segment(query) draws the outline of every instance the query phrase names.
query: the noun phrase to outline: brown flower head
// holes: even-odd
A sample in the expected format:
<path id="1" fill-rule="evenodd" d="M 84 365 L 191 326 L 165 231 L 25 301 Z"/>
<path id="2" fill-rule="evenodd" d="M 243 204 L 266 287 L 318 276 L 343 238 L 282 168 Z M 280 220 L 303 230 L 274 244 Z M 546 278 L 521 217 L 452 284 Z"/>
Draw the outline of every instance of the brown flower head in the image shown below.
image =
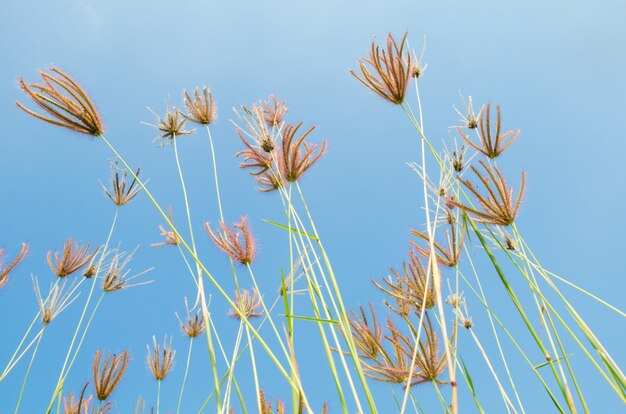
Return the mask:
<path id="1" fill-rule="evenodd" d="M 236 319 L 241 319 L 242 315 L 247 319 L 258 317 L 263 315 L 263 310 L 261 310 L 262 304 L 260 295 L 257 289 L 253 287 L 252 294 L 249 290 L 235 291 L 234 303 L 236 310 L 231 309 L 228 313 L 228 315 Z"/>
<path id="2" fill-rule="evenodd" d="M 520 188 L 516 202 L 513 198 L 513 187 L 507 188 L 506 182 L 500 171 L 497 167 L 490 167 L 482 161 L 480 162 L 487 174 L 487 176 L 481 174 L 479 170 L 473 166 L 471 168 L 484 186 L 488 194 L 486 197 L 480 194 L 470 181 L 462 178 L 458 176 L 459 181 L 475 195 L 483 211 L 480 211 L 464 205 L 453 199 L 449 199 L 448 202 L 475 216 L 475 220 L 480 223 L 501 225 L 506 226 L 514 222 L 519 210 L 525 185 L 525 175 L 523 170 Z"/>
<path id="3" fill-rule="evenodd" d="M 369 306 L 371 315 L 371 320 L 367 317 L 366 312 L 362 306 L 360 308 L 360 315 L 351 310 L 349 320 L 355 344 L 359 352 L 361 358 L 376 360 L 380 354 L 385 352 L 382 344 L 383 334 L 382 327 L 378 325 L 377 318 L 373 305 L 370 302 Z"/>
<path id="4" fill-rule="evenodd" d="M 203 86 L 201 96 L 199 88 L 195 88 L 194 98 L 190 97 L 188 92 L 184 90 L 184 104 L 188 112 L 188 113 L 183 116 L 189 120 L 196 123 L 208 125 L 215 121 L 217 117 L 217 108 L 211 91 L 207 87 Z"/>
<path id="5" fill-rule="evenodd" d="M 177 234 L 173 231 L 169 230 L 165 230 L 165 229 L 162 225 L 158 225 L 161 232 L 161 236 L 163 236 L 165 240 L 160 243 L 154 243 L 150 246 L 156 247 L 161 246 L 173 245 L 177 245 L 180 243 L 180 239 Z M 170 205 L 169 210 L 169 219 L 172 224 L 173 222 L 173 217 L 172 208 Z"/>
<path id="6" fill-rule="evenodd" d="M 386 42 L 386 49 L 381 51 L 379 46 L 372 42 L 369 57 L 359 59 L 361 75 L 358 75 L 354 70 L 350 73 L 368 88 L 383 98 L 394 104 L 401 104 L 404 100 L 408 84 L 412 76 L 416 75 L 416 69 L 411 60 L 411 55 L 404 50 L 408 32 L 404 34 L 399 46 L 391 34 L 388 34 Z"/>
<path id="7" fill-rule="evenodd" d="M 461 231 L 460 238 L 458 233 L 456 219 L 451 210 L 446 208 L 446 221 L 450 228 L 446 229 L 445 233 L 447 244 L 447 249 L 437 242 L 432 241 L 436 251 L 435 254 L 438 262 L 449 267 L 453 267 L 458 264 L 465 236 L 465 230 Z M 430 238 L 426 233 L 415 230 L 411 230 L 411 234 L 426 241 L 430 247 Z M 410 242 L 419 253 L 428 258 L 430 255 L 429 251 L 423 248 L 417 243 L 412 240 Z"/>
<path id="8" fill-rule="evenodd" d="M 128 351 L 124 351 L 120 355 L 110 354 L 107 355 L 103 364 L 101 366 L 101 361 L 103 352 L 98 350 L 95 355 L 93 363 L 93 374 L 94 386 L 96 393 L 96 397 L 99 401 L 103 401 L 109 398 L 109 397 L 118 385 L 122 378 L 129 362 L 129 356 Z"/>
<path id="9" fill-rule="evenodd" d="M 0 289 L 8 282 L 8 278 L 10 273 L 25 257 L 28 251 L 28 246 L 26 243 L 22 243 L 22 247 L 20 252 L 16 258 L 9 264 L 5 267 L 3 267 L 2 258 L 4 253 L 4 249 L 0 248 Z"/>
<path id="10" fill-rule="evenodd" d="M 85 399 L 84 396 L 85 387 L 82 394 L 78 397 L 74 395 L 70 390 L 67 396 L 62 397 L 63 405 L 63 414 L 84 414 L 89 413 L 89 408 L 91 401 L 93 397 L 91 396 Z"/>
<path id="11" fill-rule="evenodd" d="M 151 283 L 153 281 L 148 281 L 129 284 L 130 281 L 154 269 L 152 268 L 145 270 L 132 276 L 129 276 L 131 269 L 126 270 L 127 265 L 128 265 L 137 249 L 136 249 L 130 253 L 122 252 L 117 248 L 109 263 L 108 267 L 104 275 L 103 282 L 103 290 L 106 292 L 111 292 Z"/>
<path id="12" fill-rule="evenodd" d="M 246 147 L 261 150 L 267 153 L 271 153 L 275 147 L 275 138 L 268 129 L 266 121 L 266 116 L 263 107 L 259 104 L 254 103 L 250 108 L 243 106 L 241 107 L 242 113 L 234 111 L 242 124 L 241 126 L 232 121 L 237 128 L 237 133 L 240 138 Z"/>
<path id="13" fill-rule="evenodd" d="M 184 323 L 176 312 L 176 316 L 184 333 L 190 338 L 194 338 L 200 335 L 204 330 L 205 324 L 201 309 L 197 309 L 194 313 L 192 308 L 191 311 L 188 306 L 187 300 L 185 297 L 185 303 L 187 315 L 186 320 Z"/>
<path id="14" fill-rule="evenodd" d="M 118 206 L 122 206 L 130 201 L 138 195 L 141 189 L 136 185 L 138 180 L 134 177 L 129 186 L 126 180 L 128 173 L 126 170 L 121 170 L 118 165 L 117 160 L 115 163 L 111 163 L 112 176 L 111 177 L 111 190 L 107 189 L 103 184 L 104 191 L 106 195 L 112 202 Z M 139 176 L 140 170 L 139 167 L 135 173 L 135 176 Z"/>
<path id="15" fill-rule="evenodd" d="M 33 283 L 36 297 L 40 311 L 42 323 L 47 325 L 54 319 L 77 298 L 78 295 L 73 295 L 77 287 L 70 285 L 67 292 L 65 291 L 66 281 L 61 284 L 55 283 L 51 283 L 49 292 L 45 298 L 43 296 L 42 297 L 37 278 L 33 277 Z"/>
<path id="16" fill-rule="evenodd" d="M 460 149 L 456 149 L 452 151 L 452 154 L 448 154 L 448 158 L 453 170 L 457 173 L 461 173 L 465 167 L 465 156 L 467 149 L 466 145 L 462 145 Z"/>
<path id="17" fill-rule="evenodd" d="M 239 230 L 231 231 L 222 221 L 220 224 L 221 231 L 213 232 L 208 222 L 205 223 L 205 227 L 211 238 L 218 248 L 222 250 L 234 260 L 245 265 L 251 263 L 255 256 L 256 248 L 255 242 L 245 216 L 242 216 L 241 221 L 233 225 L 233 228 Z M 238 238 L 243 234 L 243 245 Z"/>
<path id="18" fill-rule="evenodd" d="M 269 127 L 277 126 L 281 123 L 288 109 L 284 101 L 279 101 L 274 95 L 270 95 L 268 100 L 262 101 L 263 116 L 264 120 Z"/>
<path id="19" fill-rule="evenodd" d="M 27 84 L 22 77 L 19 82 L 22 89 L 37 105 L 48 114 L 43 115 L 27 108 L 18 101 L 16 105 L 29 114 L 45 122 L 85 134 L 97 136 L 104 132 L 102 121 L 92 102 L 84 90 L 72 77 L 53 66 L 49 72 L 41 71 L 40 74 L 44 84 L 31 83 Z"/>
<path id="20" fill-rule="evenodd" d="M 490 158 L 494 158 L 498 156 L 512 144 L 516 140 L 520 133 L 519 129 L 515 131 L 511 130 L 503 133 L 501 131 L 501 113 L 499 104 L 496 107 L 497 116 L 495 126 L 495 135 L 492 134 L 492 126 L 490 120 L 491 104 L 488 103 L 484 111 L 482 109 L 478 117 L 480 145 L 475 144 L 469 137 L 462 132 L 460 128 L 456 128 L 459 134 L 470 146 L 486 156 Z"/>
<path id="21" fill-rule="evenodd" d="M 159 117 L 156 113 L 152 112 L 157 119 L 156 124 L 150 124 L 142 121 L 143 124 L 156 128 L 160 133 L 160 135 L 156 137 L 154 141 L 161 141 L 161 145 L 165 145 L 172 142 L 177 136 L 193 134 L 193 130 L 187 130 L 183 129 L 187 119 L 179 110 L 168 105 L 165 116 L 163 118 Z"/>
<path id="22" fill-rule="evenodd" d="M 290 125 L 286 125 L 283 132 L 281 152 L 278 160 L 281 172 L 284 179 L 290 182 L 295 182 L 326 152 L 326 140 L 323 140 L 321 146 L 317 144 L 311 145 L 304 141 L 309 134 L 315 129 L 315 125 L 306 130 L 299 138 L 295 138 L 297 133 L 303 122 L 301 122 L 294 126 Z"/>
<path id="23" fill-rule="evenodd" d="M 85 246 L 81 246 L 70 237 L 64 244 L 61 254 L 58 252 L 54 252 L 54 263 L 52 259 L 52 252 L 48 251 L 47 258 L 49 266 L 55 275 L 62 278 L 75 272 L 81 268 L 91 260 L 96 255 L 99 250 L 99 246 L 96 250 L 89 255 L 89 243 Z"/>
<path id="24" fill-rule="evenodd" d="M 479 124 L 479 120 L 483 111 L 483 106 L 479 110 L 478 115 L 476 115 L 474 110 L 471 96 L 469 96 L 467 104 L 466 105 L 462 95 L 460 96 L 463 102 L 466 107 L 465 109 L 465 113 L 461 113 L 455 106 L 455 110 L 461 119 L 462 127 L 470 129 L 476 129 Z"/>
<path id="25" fill-rule="evenodd" d="M 152 352 L 147 345 L 148 351 L 147 361 L 150 371 L 155 379 L 158 381 L 162 381 L 167 375 L 172 368 L 175 354 L 175 352 L 172 348 L 171 343 L 171 337 L 168 345 L 166 336 L 164 340 L 163 346 L 158 345 L 154 336 L 153 338 L 154 349 Z"/>
<path id="26" fill-rule="evenodd" d="M 389 279 L 383 278 L 382 283 L 374 282 L 375 285 L 383 292 L 391 297 L 395 302 L 395 306 L 387 301 L 384 302 L 390 310 L 403 317 L 409 316 L 412 312 L 421 311 L 423 306 L 428 309 L 435 305 L 436 301 L 436 297 L 434 285 L 434 279 L 431 272 L 430 279 L 421 261 L 414 251 L 409 251 L 409 261 L 404 263 L 402 271 L 398 271 L 394 269 L 390 269 L 391 275 Z M 428 289 L 426 284 L 428 280 Z"/>

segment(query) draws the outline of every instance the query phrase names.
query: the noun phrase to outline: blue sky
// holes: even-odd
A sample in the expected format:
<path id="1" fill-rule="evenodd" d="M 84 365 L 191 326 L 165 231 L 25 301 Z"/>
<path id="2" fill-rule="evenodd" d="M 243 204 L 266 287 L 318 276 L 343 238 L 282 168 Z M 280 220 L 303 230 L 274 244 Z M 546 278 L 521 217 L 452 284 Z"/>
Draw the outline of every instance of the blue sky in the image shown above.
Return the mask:
<path id="1" fill-rule="evenodd" d="M 3 4 L 6 20 L 0 29 L 0 115 L 4 125 L 0 168 L 3 184 L 0 220 L 0 246 L 13 258 L 22 240 L 30 243 L 30 254 L 0 294 L 0 362 L 3 366 L 37 308 L 29 275 L 36 274 L 45 286 L 52 278 L 44 260 L 47 250 L 57 250 L 68 236 L 97 245 L 104 240 L 115 209 L 103 196 L 99 181 L 108 179 L 110 154 L 102 143 L 37 122 L 19 111 L 13 101 L 23 98 L 16 83 L 19 76 L 36 81 L 38 70 L 56 65 L 72 74 L 88 91 L 104 118 L 107 135 L 133 165 L 139 165 L 158 199 L 180 213 L 176 222 L 184 222 L 182 198 L 171 147 L 159 148 L 151 142 L 157 132 L 139 123 L 155 121 L 147 106 L 162 115 L 167 98 L 180 105 L 182 90 L 204 85 L 214 90 L 219 119 L 213 128 L 226 218 L 230 223 L 248 214 L 260 247 L 255 271 L 267 293 L 279 289 L 278 270 L 287 260 L 285 234 L 261 220 L 284 220 L 278 195 L 259 194 L 233 154 L 242 147 L 229 120 L 233 115 L 231 108 L 267 97 L 271 93 L 287 100 L 289 121 L 318 125 L 313 141 L 328 140 L 329 152 L 301 181 L 350 307 L 383 300 L 369 280 L 383 276 L 406 257 L 410 228 L 423 226 L 421 183 L 405 163 L 419 158 L 419 140 L 401 110 L 371 94 L 348 74 L 373 40 L 409 30 L 411 45 L 419 51 L 426 36 L 426 72 L 420 80 L 427 134 L 435 144 L 450 143 L 448 126 L 458 124 L 459 90 L 479 104 L 490 100 L 502 105 L 505 125 L 523 132 L 499 163 L 516 184 L 521 168 L 527 173 L 527 188 L 518 225 L 544 265 L 617 305 L 623 305 L 624 271 L 620 261 L 626 220 L 620 212 L 625 199 L 626 147 L 620 123 L 626 110 L 626 56 L 624 52 L 626 7 L 621 1 L 439 2 L 392 1 L 242 2 L 79 1 L 35 2 L 30 0 Z M 120 292 L 105 299 L 67 385 L 76 391 L 89 376 L 91 357 L 97 348 L 116 352 L 129 347 L 132 357 L 129 371 L 116 394 L 117 412 L 129 412 L 138 393 L 153 401 L 156 387 L 145 368 L 145 346 L 154 335 L 173 334 L 179 360 L 171 377 L 163 383 L 163 409 L 175 410 L 188 341 L 180 334 L 174 312 L 184 310 L 183 296 L 193 296 L 193 287 L 176 249 L 152 248 L 162 221 L 144 196 L 123 208 L 113 240 L 128 251 L 140 245 L 132 266 L 136 271 L 155 266 L 149 277 L 157 283 Z M 229 278 L 227 259 L 214 249 L 201 227 L 204 220 L 217 221 L 208 142 L 202 130 L 179 141 L 201 253 L 217 275 Z M 84 295 L 46 331 L 27 388 L 21 412 L 37 412 L 50 395 Z M 583 307 L 583 312 L 619 363 L 623 363 L 623 319 L 572 292 Z M 325 371 L 315 369 L 323 355 L 313 346 L 303 348 L 302 368 L 316 404 L 335 397 Z M 183 412 L 195 412 L 209 390 L 207 356 L 197 345 L 187 392 L 189 401 Z M 0 414 L 12 412 L 25 366 L 0 385 Z M 588 392 L 591 411 L 616 412 L 624 408 L 614 394 Z M 231 345 L 238 325 L 225 317 L 225 306 L 216 299 L 214 312 L 226 343 Z M 272 398 L 289 398 L 288 389 L 264 361 L 265 382 Z M 490 377 L 475 360 L 487 407 L 501 407 Z M 524 384 L 528 413 L 549 405 L 533 381 Z M 485 265 L 484 282 L 496 299 L 503 293 L 492 270 Z M 600 379 L 583 365 L 582 382 L 591 388 Z M 385 395 L 387 386 L 373 385 L 377 393 Z"/>

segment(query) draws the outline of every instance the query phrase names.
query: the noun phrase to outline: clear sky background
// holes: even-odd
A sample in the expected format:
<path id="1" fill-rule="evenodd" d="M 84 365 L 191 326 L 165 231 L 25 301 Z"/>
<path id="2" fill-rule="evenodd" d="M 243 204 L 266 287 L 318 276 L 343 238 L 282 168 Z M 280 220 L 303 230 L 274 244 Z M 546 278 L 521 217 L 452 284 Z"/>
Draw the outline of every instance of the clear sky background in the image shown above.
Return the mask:
<path id="1" fill-rule="evenodd" d="M 279 287 L 278 269 L 288 263 L 286 235 L 261 219 L 283 221 L 279 196 L 256 193 L 254 181 L 239 168 L 234 153 L 242 147 L 229 120 L 234 106 L 249 104 L 272 93 L 287 100 L 289 121 L 318 125 L 313 141 L 328 140 L 328 154 L 303 178 L 302 185 L 351 308 L 372 301 L 382 310 L 382 298 L 369 281 L 400 265 L 408 250 L 409 229 L 424 225 L 419 179 L 405 164 L 419 158 L 419 140 L 401 110 L 373 95 L 348 74 L 375 38 L 382 42 L 388 31 L 400 36 L 409 29 L 411 46 L 420 51 L 425 35 L 427 71 L 420 80 L 427 135 L 438 145 L 451 142 L 448 127 L 459 123 L 453 104 L 460 108 L 459 90 L 479 105 L 489 100 L 502 104 L 505 127 L 522 129 L 521 136 L 499 163 L 515 184 L 523 167 L 527 175 L 527 187 L 518 227 L 546 267 L 595 292 L 620 308 L 624 303 L 623 236 L 626 224 L 623 208 L 626 197 L 626 145 L 622 124 L 626 110 L 625 4 L 620 1 L 497 2 L 493 1 L 323 1 L 307 2 L 125 1 L 59 0 L 54 2 L 4 1 L 0 33 L 0 118 L 3 126 L 0 155 L 0 243 L 9 258 L 17 254 L 21 240 L 30 242 L 30 253 L 0 294 L 0 363 L 3 367 L 37 309 L 30 276 L 35 273 L 44 287 L 53 279 L 44 260 L 47 250 L 58 250 L 68 236 L 94 244 L 103 243 L 115 210 L 104 196 L 98 180 L 108 180 L 111 155 L 102 143 L 38 122 L 16 108 L 13 101 L 24 98 L 16 84 L 19 76 L 38 82 L 38 70 L 55 65 L 72 74 L 89 92 L 104 118 L 107 136 L 134 166 L 139 164 L 160 202 L 173 205 L 177 223 L 184 223 L 182 197 L 171 147 L 159 148 L 151 142 L 157 132 L 139 123 L 155 121 L 147 106 L 163 115 L 167 98 L 180 105 L 182 90 L 204 85 L 214 89 L 220 116 L 213 128 L 227 222 L 248 214 L 260 248 L 255 270 L 267 295 L 273 295 Z M 113 241 L 129 251 L 140 244 L 132 269 L 157 268 L 147 276 L 156 283 L 107 295 L 66 387 L 77 391 L 90 376 L 91 358 L 96 349 L 117 352 L 129 348 L 133 360 L 115 396 L 115 413 L 130 413 L 139 393 L 153 403 L 157 389 L 145 366 L 146 345 L 154 335 L 173 334 L 178 364 L 162 388 L 162 411 L 175 410 L 188 342 L 180 333 L 174 313 L 184 311 L 183 296 L 193 296 L 193 285 L 175 248 L 152 248 L 149 244 L 160 241 L 158 226 L 163 222 L 143 195 L 122 209 Z M 218 277 L 230 279 L 227 259 L 216 250 L 202 229 L 204 220 L 217 221 L 208 140 L 201 130 L 179 142 L 201 254 Z M 85 294 L 47 330 L 28 383 L 21 413 L 40 413 L 47 405 Z M 302 337 L 303 377 L 315 405 L 331 399 L 331 413 L 340 410 L 317 342 Z M 624 363 L 624 319 L 569 290 L 618 363 Z M 195 413 L 211 388 L 205 348 L 197 342 L 182 412 Z M 592 412 L 621 413 L 624 407 L 585 363 L 580 374 Z M 499 395 L 478 354 L 469 352 L 479 395 L 488 412 L 503 412 Z M 521 363 L 512 362 L 520 372 L 520 391 L 528 413 L 551 411 L 551 404 Z M 0 387 L 0 414 L 12 412 L 26 366 L 23 362 Z M 261 361 L 262 381 L 271 398 L 289 398 L 289 390 L 267 361 Z M 225 345 L 231 348 L 238 323 L 226 317 L 225 303 L 215 298 L 213 311 Z M 497 306 L 510 307 L 492 269 L 486 265 L 481 276 Z M 468 295 L 478 334 L 488 338 L 489 332 L 480 305 Z M 387 386 L 373 385 L 383 407 L 390 402 Z M 425 402 L 432 401 L 432 386 L 415 391 Z M 474 412 L 470 400 L 463 394 L 464 412 Z M 510 320 L 521 328 L 521 321 L 511 312 Z M 487 351 L 497 350 L 487 338 Z"/>

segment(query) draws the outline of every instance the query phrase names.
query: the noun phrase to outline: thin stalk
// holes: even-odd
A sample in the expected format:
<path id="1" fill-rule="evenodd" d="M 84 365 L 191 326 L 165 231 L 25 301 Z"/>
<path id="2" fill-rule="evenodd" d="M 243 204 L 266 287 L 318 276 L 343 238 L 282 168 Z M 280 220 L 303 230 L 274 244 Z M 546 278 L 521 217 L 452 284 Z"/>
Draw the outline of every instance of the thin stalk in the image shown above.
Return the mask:
<path id="1" fill-rule="evenodd" d="M 260 396 L 260 390 L 257 371 L 256 362 L 253 347 L 251 336 L 248 328 L 246 328 L 246 333 L 248 341 L 250 353 L 255 388 L 258 411 L 260 414 L 262 411 Z"/>
<path id="2" fill-rule="evenodd" d="M 38 339 L 31 358 L 22 384 L 18 398 L 16 407 L 14 411 L 14 414 L 18 413 L 20 405 L 24 392 L 27 381 L 31 368 L 39 347 L 41 340 L 43 336 L 43 330 L 41 334 Z"/>
<path id="3" fill-rule="evenodd" d="M 38 319 L 40 315 L 40 311 L 38 311 L 19 343 L 15 351 L 9 360 L 3 372 L 0 376 L 0 382 L 7 376 L 10 371 L 9 367 L 13 365 L 14 366 L 13 362 L 16 357 L 29 334 Z M 58 280 L 55 282 L 58 283 Z"/>
<path id="4" fill-rule="evenodd" d="M 161 384 L 162 380 L 157 380 L 157 399 L 156 414 L 159 414 L 160 410 L 160 398 Z"/>
<path id="5" fill-rule="evenodd" d="M 181 413 L 180 412 L 180 407 L 182 402 L 184 391 L 185 386 L 189 369 L 192 350 L 193 340 L 193 338 L 189 338 L 190 343 L 189 345 L 186 363 L 185 371 L 181 387 L 178 403 L 177 410 L 177 414 Z"/>

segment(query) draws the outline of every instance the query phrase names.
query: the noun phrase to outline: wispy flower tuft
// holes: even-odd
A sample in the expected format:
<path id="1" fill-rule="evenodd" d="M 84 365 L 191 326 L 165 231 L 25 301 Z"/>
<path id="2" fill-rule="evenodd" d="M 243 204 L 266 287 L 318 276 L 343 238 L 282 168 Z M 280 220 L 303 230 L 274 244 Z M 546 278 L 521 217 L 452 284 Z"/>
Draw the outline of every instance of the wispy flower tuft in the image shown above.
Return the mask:
<path id="1" fill-rule="evenodd" d="M 194 313 L 192 308 L 190 311 L 187 300 L 185 297 L 185 303 L 187 315 L 185 322 L 179 316 L 176 312 L 176 316 L 184 333 L 190 338 L 194 338 L 200 335 L 204 331 L 205 325 L 204 320 L 201 309 L 197 309 Z"/>
<path id="2" fill-rule="evenodd" d="M 282 150 L 279 159 L 280 170 L 284 179 L 290 182 L 295 182 L 325 153 L 327 142 L 323 140 L 321 146 L 316 144 L 312 145 L 304 141 L 307 137 L 315 128 L 315 126 L 311 127 L 303 133 L 300 137 L 296 137 L 298 131 L 302 124 L 302 121 L 294 126 L 290 125 L 285 126 L 283 135 L 281 148 Z"/>
<path id="3" fill-rule="evenodd" d="M 8 282 L 8 278 L 10 273 L 25 257 L 28 251 L 28 243 L 22 243 L 22 248 L 20 252 L 16 258 L 9 264 L 5 267 L 3 267 L 2 258 L 4 254 L 4 249 L 0 248 L 0 289 Z"/>
<path id="4" fill-rule="evenodd" d="M 161 141 L 161 145 L 165 145 L 172 142 L 177 136 L 186 135 L 193 133 L 193 130 L 186 130 L 183 128 L 188 119 L 179 111 L 179 110 L 168 105 L 165 116 L 163 118 L 151 111 L 157 119 L 156 125 L 144 122 L 141 123 L 157 129 L 161 134 L 155 138 L 154 141 Z"/>
<path id="5" fill-rule="evenodd" d="M 288 109 L 284 101 L 279 101 L 274 95 L 270 95 L 268 100 L 262 101 L 263 118 L 267 125 L 271 127 L 279 125 L 282 121 Z"/>
<path id="6" fill-rule="evenodd" d="M 241 319 L 242 315 L 247 319 L 258 317 L 263 315 L 263 310 L 261 310 L 262 304 L 262 299 L 257 289 L 253 287 L 252 294 L 249 290 L 245 289 L 239 292 L 235 291 L 234 303 L 236 310 L 231 309 L 228 313 L 228 315 L 236 319 Z"/>
<path id="7" fill-rule="evenodd" d="M 103 355 L 102 351 L 98 350 L 95 355 L 93 363 L 93 373 L 94 387 L 96 392 L 96 396 L 99 401 L 106 401 L 118 385 L 122 378 L 128 365 L 129 359 L 128 351 L 124 351 L 120 355 L 108 354 L 101 366 L 101 360 Z"/>
<path id="8" fill-rule="evenodd" d="M 412 62 L 410 53 L 405 50 L 405 46 L 408 32 L 404 34 L 399 46 L 391 34 L 388 34 L 386 42 L 386 48 L 381 51 L 379 46 L 372 42 L 369 57 L 359 59 L 361 75 L 358 75 L 354 70 L 350 73 L 368 88 L 383 98 L 394 104 L 402 104 L 405 98 L 407 87 L 412 76 L 417 74 L 416 67 Z"/>
<path id="9" fill-rule="evenodd" d="M 122 206 L 129 202 L 139 194 L 140 190 L 137 184 L 137 180 L 134 177 L 129 186 L 126 180 L 128 173 L 126 170 L 121 170 L 118 165 L 117 160 L 115 163 L 111 163 L 112 176 L 111 177 L 111 190 L 107 189 L 104 185 L 102 185 L 106 195 L 112 202 L 118 206 Z M 138 168 L 134 175 L 137 176 L 140 174 L 140 168 Z"/>
<path id="10" fill-rule="evenodd" d="M 76 288 L 70 285 L 67 292 L 65 291 L 66 281 L 59 285 L 58 283 L 51 283 L 49 292 L 45 298 L 42 296 L 37 278 L 33 277 L 33 283 L 36 297 L 40 311 L 42 323 L 45 325 L 49 324 L 78 297 L 78 294 L 74 295 Z"/>
<path id="11" fill-rule="evenodd" d="M 55 275 L 61 278 L 69 275 L 77 271 L 90 261 L 97 253 L 99 251 L 99 247 L 95 249 L 96 250 L 89 255 L 89 243 L 85 246 L 81 246 L 70 237 L 64 244 L 61 254 L 58 252 L 54 252 L 54 262 L 52 259 L 52 251 L 48 252 L 47 258 L 49 266 Z"/>
<path id="12" fill-rule="evenodd" d="M 238 230 L 232 231 L 222 221 L 220 224 L 221 231 L 213 232 L 208 222 L 205 223 L 205 227 L 211 238 L 218 248 L 222 250 L 234 260 L 245 265 L 251 263 L 255 256 L 256 250 L 256 245 L 249 227 L 245 216 L 242 216 L 241 221 L 233 225 L 233 228 Z M 243 244 L 239 239 L 240 235 L 243 235 Z"/>
<path id="13" fill-rule="evenodd" d="M 158 345 L 154 336 L 153 338 L 154 349 L 151 351 L 149 346 L 147 346 L 148 352 L 147 360 L 149 369 L 153 376 L 158 381 L 162 381 L 167 376 L 173 365 L 175 353 L 171 345 L 171 337 L 168 345 L 167 338 L 166 336 L 162 346 Z"/>
<path id="14" fill-rule="evenodd" d="M 217 117 L 217 107 L 214 101 L 213 94 L 207 87 L 203 86 L 201 95 L 199 88 L 195 88 L 194 97 L 192 98 L 187 91 L 184 91 L 184 105 L 187 109 L 187 113 L 183 115 L 190 121 L 200 124 L 208 125 L 215 121 Z"/>
<path id="15" fill-rule="evenodd" d="M 515 131 L 511 130 L 503 133 L 501 131 L 501 113 L 499 104 L 496 107 L 497 116 L 495 124 L 495 134 L 492 133 L 492 126 L 490 121 L 491 105 L 489 102 L 485 109 L 481 111 L 478 117 L 480 145 L 476 144 L 466 135 L 462 132 L 460 128 L 456 128 L 459 134 L 470 146 L 486 156 L 493 159 L 497 157 L 513 143 L 518 137 L 520 133 L 519 129 Z"/>
<path id="16" fill-rule="evenodd" d="M 129 276 L 131 269 L 125 270 L 137 249 L 137 247 L 132 253 L 121 252 L 116 248 L 115 253 L 110 262 L 103 279 L 103 290 L 106 292 L 111 292 L 150 283 L 153 281 L 147 281 L 129 284 L 130 281 L 154 269 L 152 268 L 145 270 L 132 276 Z"/>
<path id="17" fill-rule="evenodd" d="M 161 232 L 161 236 L 163 236 L 165 240 L 160 243 L 153 243 L 151 246 L 155 247 L 171 245 L 177 245 L 180 243 L 180 239 L 175 232 L 171 230 L 166 230 L 162 225 L 158 225 Z M 173 222 L 173 217 L 172 208 L 170 205 L 169 210 L 169 219 L 172 224 Z"/>
<path id="18" fill-rule="evenodd" d="M 17 106 L 29 114 L 45 122 L 85 134 L 97 136 L 104 132 L 103 123 L 94 105 L 84 90 L 72 77 L 53 66 L 50 70 L 54 74 L 43 71 L 39 72 L 44 84 L 31 83 L 27 84 L 22 77 L 19 82 L 22 89 L 37 105 L 48 114 L 43 115 L 27 108 L 21 102 L 16 102 Z"/>

